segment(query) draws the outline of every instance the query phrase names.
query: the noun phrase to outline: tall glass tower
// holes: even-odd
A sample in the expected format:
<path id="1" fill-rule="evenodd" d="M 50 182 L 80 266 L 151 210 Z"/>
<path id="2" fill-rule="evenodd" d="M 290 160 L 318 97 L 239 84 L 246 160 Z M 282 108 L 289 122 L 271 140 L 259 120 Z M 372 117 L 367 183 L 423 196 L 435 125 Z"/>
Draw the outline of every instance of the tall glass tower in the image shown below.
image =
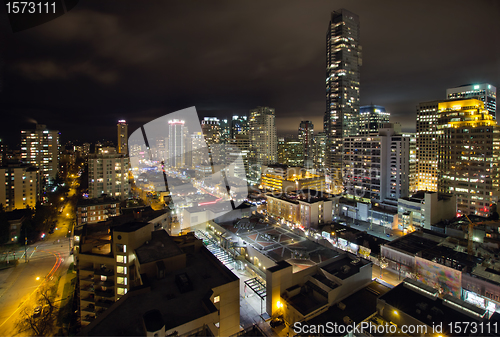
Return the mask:
<path id="1" fill-rule="evenodd" d="M 361 47 L 359 43 L 360 39 L 359 17 L 355 14 L 344 9 L 331 12 L 331 18 L 328 28 L 326 39 L 326 110 L 324 118 L 324 130 L 328 138 L 328 147 L 327 166 L 330 170 L 331 182 L 331 192 L 342 192 L 342 141 L 344 137 L 358 135 L 359 130 L 358 123 L 360 99 L 359 89 L 360 89 Z"/>

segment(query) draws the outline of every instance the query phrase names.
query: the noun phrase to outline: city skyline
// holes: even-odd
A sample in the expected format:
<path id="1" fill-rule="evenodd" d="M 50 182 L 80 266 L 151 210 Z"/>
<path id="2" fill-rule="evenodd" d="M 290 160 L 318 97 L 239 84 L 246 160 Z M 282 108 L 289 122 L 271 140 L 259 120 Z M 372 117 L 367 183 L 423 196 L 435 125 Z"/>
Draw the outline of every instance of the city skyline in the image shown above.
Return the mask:
<path id="1" fill-rule="evenodd" d="M 295 132 L 300 121 L 309 119 L 316 125 L 321 126 L 324 113 L 324 62 L 326 23 L 332 10 L 344 8 L 360 16 L 363 60 L 361 71 L 360 105 L 376 104 L 384 106 L 391 115 L 391 122 L 401 122 L 404 131 L 415 131 L 416 107 L 419 102 L 445 98 L 444 89 L 471 83 L 489 83 L 498 87 L 499 69 L 498 29 L 493 16 L 500 8 L 498 3 L 483 1 L 471 7 L 468 2 L 445 2 L 432 5 L 433 11 L 428 11 L 425 3 L 406 5 L 391 1 L 380 3 L 376 6 L 367 2 L 338 2 L 317 2 L 305 11 L 303 3 L 294 2 L 267 4 L 258 3 L 240 4 L 229 3 L 212 8 L 204 5 L 165 4 L 138 8 L 133 12 L 127 5 L 116 7 L 95 2 L 81 3 L 66 15 L 46 24 L 23 32 L 12 34 L 6 24 L 1 25 L 7 42 L 3 47 L 4 65 L 2 72 L 2 108 L 10 117 L 0 130 L 0 135 L 11 147 L 19 143 L 19 137 L 14 130 L 31 127 L 34 120 L 61 131 L 63 143 L 71 137 L 84 141 L 114 138 L 112 125 L 122 118 L 128 121 L 131 132 L 148 120 L 190 106 L 196 106 L 201 117 L 212 116 L 221 118 L 244 114 L 257 106 L 269 106 L 275 108 L 279 135 Z M 483 52 L 477 53 L 463 42 L 473 40 L 483 47 Z M 82 22 L 89 22 L 94 29 L 82 30 L 77 26 Z M 261 19 L 258 25 L 252 19 L 258 12 Z M 24 45 L 30 45 L 31 53 L 25 53 Z M 198 43 L 185 43 L 196 36 Z"/>

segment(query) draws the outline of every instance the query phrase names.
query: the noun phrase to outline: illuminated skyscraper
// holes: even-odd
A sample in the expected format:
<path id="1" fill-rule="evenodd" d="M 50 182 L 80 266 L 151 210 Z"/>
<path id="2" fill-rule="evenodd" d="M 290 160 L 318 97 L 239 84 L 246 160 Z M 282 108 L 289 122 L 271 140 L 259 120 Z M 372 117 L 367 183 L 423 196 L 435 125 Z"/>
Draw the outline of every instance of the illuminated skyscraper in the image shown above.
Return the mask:
<path id="1" fill-rule="evenodd" d="M 55 179 L 57 176 L 59 164 L 59 132 L 55 130 L 48 130 L 45 125 L 37 124 L 35 130 L 21 130 L 21 154 L 22 162 L 39 168 L 41 177 L 44 179 Z"/>
<path id="2" fill-rule="evenodd" d="M 389 118 L 390 114 L 386 112 L 385 108 L 383 106 L 373 105 L 363 106 L 360 108 L 359 125 L 360 131 L 360 135 L 366 136 L 372 134 L 378 134 L 379 129 L 383 128 L 383 125 L 389 123 Z"/>
<path id="3" fill-rule="evenodd" d="M 357 15 L 344 9 L 340 9 L 331 13 L 331 18 L 328 28 L 326 39 L 326 110 L 324 118 L 324 130 L 328 137 L 329 147 L 327 162 L 332 181 L 331 190 L 337 192 L 342 192 L 342 157 L 343 151 L 342 142 L 344 137 L 359 135 L 358 120 L 359 114 L 361 53 L 359 19 Z"/>
<path id="4" fill-rule="evenodd" d="M 464 99 L 439 102 L 438 107 L 439 117 L 437 126 L 438 160 L 438 192 L 457 195 L 457 210 L 464 214 L 474 214 L 482 216 L 489 216 L 494 210 L 491 205 L 497 203 L 499 196 L 499 143 L 500 129 L 493 117 L 484 107 L 484 103 L 478 99 Z"/>
<path id="5" fill-rule="evenodd" d="M 169 127 L 169 133 L 168 137 L 169 151 L 168 155 L 169 161 L 169 165 L 172 167 L 182 167 L 185 162 L 185 147 L 184 140 L 185 142 L 184 131 L 184 127 L 185 121 L 183 120 L 174 119 L 168 121 Z"/>
<path id="6" fill-rule="evenodd" d="M 499 120 L 499 118 L 496 118 L 496 87 L 486 83 L 476 84 L 463 85 L 458 87 L 452 88 L 447 89 L 446 95 L 448 99 L 473 98 L 479 99 L 484 102 L 484 107 L 489 113 L 493 118 Z"/>
<path id="7" fill-rule="evenodd" d="M 118 145 L 117 149 L 119 154 L 127 155 L 128 153 L 128 125 L 125 120 L 119 120 L 117 125 Z"/>
<path id="8" fill-rule="evenodd" d="M 277 134 L 275 120 L 275 111 L 273 108 L 265 107 L 257 107 L 257 108 L 250 110 L 249 125 L 250 144 L 249 153 L 249 162 L 252 166 L 250 169 L 250 175 L 249 179 L 254 183 L 258 183 L 260 179 L 260 166 L 263 165 L 274 164 L 277 160 Z"/>
<path id="9" fill-rule="evenodd" d="M 231 131 L 230 137 L 235 139 L 236 135 L 249 135 L 248 120 L 247 116 L 238 116 L 236 115 L 232 117 L 231 124 Z"/>
<path id="10" fill-rule="evenodd" d="M 303 163 L 304 167 L 309 168 L 313 168 L 313 147 L 314 127 L 312 121 L 301 121 L 298 132 L 298 140 L 302 143 L 303 149 L 302 148 L 303 156 Z"/>
<path id="11" fill-rule="evenodd" d="M 416 135 L 416 156 L 417 186 L 417 190 L 423 190 L 433 192 L 437 192 L 437 167 L 438 163 L 437 142 L 437 124 L 439 116 L 438 107 L 440 101 L 431 101 L 427 102 L 418 103 L 417 110 Z"/>

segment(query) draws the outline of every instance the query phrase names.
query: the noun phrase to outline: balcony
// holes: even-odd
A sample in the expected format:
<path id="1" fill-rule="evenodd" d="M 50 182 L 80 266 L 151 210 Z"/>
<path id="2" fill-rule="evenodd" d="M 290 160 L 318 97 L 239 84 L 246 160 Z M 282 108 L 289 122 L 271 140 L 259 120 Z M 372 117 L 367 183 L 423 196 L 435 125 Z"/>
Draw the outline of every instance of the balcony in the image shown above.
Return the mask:
<path id="1" fill-rule="evenodd" d="M 95 292 L 96 296 L 108 298 L 114 298 L 115 296 L 115 295 L 114 291 L 110 290 L 104 290 L 106 291 L 100 290 L 96 290 Z"/>
<path id="2" fill-rule="evenodd" d="M 82 309 L 82 311 L 94 313 L 95 311 L 95 306 L 92 304 L 90 304 L 88 305 Z"/>
<path id="3" fill-rule="evenodd" d="M 91 284 L 87 284 L 89 285 L 82 285 L 80 289 L 82 290 L 80 291 L 90 292 L 94 292 L 94 286 Z"/>
<path id="4" fill-rule="evenodd" d="M 114 287 L 115 284 L 113 280 L 108 280 L 104 281 L 99 281 L 95 283 L 95 285 L 103 287 Z"/>
<path id="5" fill-rule="evenodd" d="M 95 320 L 95 315 L 87 314 L 89 315 L 84 315 L 86 316 L 82 317 L 82 321 L 89 322 L 91 322 Z"/>
<path id="6" fill-rule="evenodd" d="M 93 294 L 90 295 L 86 297 L 81 299 L 81 301 L 84 301 L 93 303 L 95 302 L 95 298 Z"/>
<path id="7" fill-rule="evenodd" d="M 96 302 L 96 306 L 99 307 L 104 308 L 108 308 L 112 306 L 115 302 L 110 300 L 99 300 Z"/>
<path id="8" fill-rule="evenodd" d="M 101 269 L 97 270 L 96 270 L 93 272 L 97 275 L 108 276 L 113 276 L 114 274 L 114 270 L 106 269 L 103 270 Z"/>

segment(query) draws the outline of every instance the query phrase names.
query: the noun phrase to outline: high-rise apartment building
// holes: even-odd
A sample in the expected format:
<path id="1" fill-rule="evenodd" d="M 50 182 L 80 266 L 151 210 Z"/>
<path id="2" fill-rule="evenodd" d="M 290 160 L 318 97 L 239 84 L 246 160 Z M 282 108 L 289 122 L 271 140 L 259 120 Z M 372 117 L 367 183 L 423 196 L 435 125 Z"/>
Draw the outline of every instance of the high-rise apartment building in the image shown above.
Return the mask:
<path id="1" fill-rule="evenodd" d="M 260 179 L 260 166 L 276 163 L 277 159 L 277 133 L 275 121 L 275 111 L 273 108 L 265 107 L 257 107 L 257 108 L 250 110 L 249 125 L 250 144 L 249 155 L 249 162 L 252 166 L 249 178 L 252 183 L 258 183 Z"/>
<path id="2" fill-rule="evenodd" d="M 383 124 L 389 123 L 389 118 L 390 114 L 387 112 L 383 106 L 373 105 L 369 105 L 367 106 L 363 106 L 360 108 L 359 123 L 359 134 L 363 136 L 373 134 L 377 134 L 379 129 L 383 128 Z"/>
<path id="3" fill-rule="evenodd" d="M 130 187 L 128 174 L 129 158 L 123 155 L 117 154 L 95 154 L 90 156 L 89 161 L 89 198 L 99 198 L 102 194 L 106 194 L 107 196 L 122 199 L 122 200 L 128 198 L 130 193 Z"/>
<path id="4" fill-rule="evenodd" d="M 168 156 L 169 160 L 168 160 L 170 167 L 177 168 L 182 167 L 185 163 L 185 143 L 184 130 L 185 120 L 174 119 L 168 121 L 169 126 L 168 143 Z"/>
<path id="5" fill-rule="evenodd" d="M 315 135 L 313 139 L 314 155 L 314 168 L 318 170 L 324 170 L 326 166 L 327 146 L 328 141 L 327 136 L 324 132 L 321 132 L 316 135 Z"/>
<path id="6" fill-rule="evenodd" d="M 327 165 L 330 170 L 332 184 L 331 188 L 332 192 L 342 192 L 342 168 L 343 138 L 359 134 L 358 122 L 360 94 L 360 77 L 361 55 L 359 19 L 357 15 L 344 9 L 331 12 L 331 18 L 328 28 L 326 39 L 326 112 L 324 118 L 324 130 L 328 137 L 328 148 Z"/>
<path id="7" fill-rule="evenodd" d="M 0 167 L 0 202 L 3 206 L 5 211 L 11 211 L 15 209 L 23 209 L 28 206 L 33 208 L 39 199 L 40 189 L 40 184 L 39 169 L 35 167 L 25 164 L 21 165 L 17 164 Z"/>
<path id="8" fill-rule="evenodd" d="M 417 109 L 416 134 L 416 157 L 417 163 L 416 167 L 417 175 L 417 190 L 423 190 L 431 192 L 437 192 L 438 188 L 437 183 L 438 155 L 437 138 L 437 124 L 439 116 L 438 107 L 439 101 L 423 102 L 418 104 Z"/>
<path id="9" fill-rule="evenodd" d="M 238 134 L 233 138 L 229 139 L 228 143 L 225 147 L 225 153 L 226 165 L 232 165 L 234 169 L 233 175 L 241 179 L 246 179 L 246 175 L 249 170 L 248 154 L 250 145 L 249 136 L 244 134 Z M 237 160 L 241 155 L 243 166 L 241 166 L 241 162 Z"/>
<path id="10" fill-rule="evenodd" d="M 47 180 L 53 180 L 57 177 L 59 162 L 59 132 L 55 130 L 48 130 L 45 125 L 37 124 L 35 130 L 21 130 L 21 159 L 23 163 L 32 165 L 40 169 L 41 178 Z"/>
<path id="11" fill-rule="evenodd" d="M 345 137 L 344 142 L 344 171 L 343 175 L 345 191 L 348 195 L 368 201 L 380 202 L 389 201 L 397 202 L 398 198 L 407 197 L 409 189 L 409 156 L 410 138 L 404 136 L 390 123 L 380 129 L 377 135 L 358 137 Z"/>
<path id="12" fill-rule="evenodd" d="M 484 102 L 484 107 L 489 113 L 493 118 L 499 120 L 496 117 L 496 87 L 486 83 L 480 84 L 469 84 L 447 89 L 446 94 L 448 99 L 454 99 L 475 98 L 479 99 Z"/>
<path id="13" fill-rule="evenodd" d="M 313 168 L 313 162 L 314 158 L 313 149 L 314 125 L 311 121 L 301 121 L 298 132 L 298 137 L 299 141 L 303 143 L 303 163 L 304 167 L 309 168 Z"/>
<path id="14" fill-rule="evenodd" d="M 439 158 L 438 167 L 438 192 L 457 195 L 457 210 L 464 214 L 474 214 L 482 216 L 489 216 L 495 210 L 490 206 L 498 201 L 500 191 L 499 182 L 500 128 L 495 120 L 484 107 L 484 103 L 478 99 L 464 99 L 441 102 L 437 105 L 440 116 L 438 120 L 437 131 L 438 154 Z"/>
<path id="15" fill-rule="evenodd" d="M 117 149 L 119 154 L 122 154 L 127 155 L 128 153 L 128 125 L 125 120 L 119 120 L 117 125 L 118 145 Z"/>

